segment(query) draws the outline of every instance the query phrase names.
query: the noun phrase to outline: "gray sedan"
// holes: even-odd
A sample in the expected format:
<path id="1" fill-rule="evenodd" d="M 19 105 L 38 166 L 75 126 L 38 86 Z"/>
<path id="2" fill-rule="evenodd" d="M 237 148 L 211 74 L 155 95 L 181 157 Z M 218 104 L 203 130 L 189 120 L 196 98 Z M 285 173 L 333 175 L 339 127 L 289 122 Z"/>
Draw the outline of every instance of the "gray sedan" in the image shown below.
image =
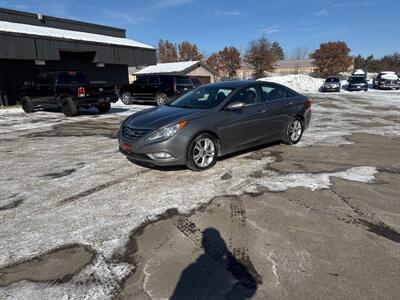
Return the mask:
<path id="1" fill-rule="evenodd" d="M 205 85 L 193 90 L 165 105 L 148 109 L 131 115 L 122 123 L 119 133 L 119 142 L 120 150 L 129 160 L 145 164 L 160 166 L 185 165 L 192 170 L 199 171 L 211 168 L 216 162 L 218 157 L 256 146 L 275 141 L 282 141 L 288 144 L 295 144 L 299 142 L 304 131 L 308 127 L 311 116 L 311 101 L 306 97 L 284 86 L 274 83 L 258 81 L 230 81 Z"/>

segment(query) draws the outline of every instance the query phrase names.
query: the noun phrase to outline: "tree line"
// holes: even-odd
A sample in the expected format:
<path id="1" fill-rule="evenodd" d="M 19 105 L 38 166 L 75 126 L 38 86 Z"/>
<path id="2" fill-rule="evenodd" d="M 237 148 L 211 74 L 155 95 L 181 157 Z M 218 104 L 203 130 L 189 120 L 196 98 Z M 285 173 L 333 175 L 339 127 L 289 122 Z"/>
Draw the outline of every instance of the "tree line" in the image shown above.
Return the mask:
<path id="1" fill-rule="evenodd" d="M 240 68 L 243 62 L 251 65 L 254 69 L 254 77 L 263 77 L 266 71 L 272 71 L 274 65 L 277 61 L 285 58 L 284 51 L 278 42 L 271 43 L 264 35 L 260 38 L 250 41 L 243 58 L 238 48 L 232 46 L 228 46 L 219 51 L 213 53 L 207 56 L 201 53 L 197 45 L 186 41 L 181 42 L 177 45 L 167 40 L 159 39 L 157 50 L 157 58 L 159 63 L 165 63 L 181 61 L 200 60 L 205 61 L 221 78 L 236 77 L 236 70 Z"/>
<path id="2" fill-rule="evenodd" d="M 365 57 L 359 55 L 354 58 L 354 64 L 355 68 L 367 70 L 365 71 L 370 72 L 393 71 L 400 73 L 400 55 L 399 51 L 389 55 L 386 55 L 381 58 L 376 58 L 372 55 Z"/>
<path id="3" fill-rule="evenodd" d="M 235 46 L 227 46 L 222 49 L 207 56 L 200 51 L 197 45 L 186 41 L 176 44 L 169 41 L 160 39 L 158 43 L 157 56 L 159 63 L 164 63 L 181 61 L 200 60 L 205 62 L 222 78 L 231 78 L 236 76 L 236 72 L 244 62 L 253 68 L 253 76 L 256 78 L 264 77 L 266 72 L 272 72 L 277 61 L 285 59 L 285 54 L 283 49 L 278 42 L 271 42 L 264 36 L 250 41 L 243 55 Z M 351 67 L 364 69 L 369 72 L 379 72 L 385 70 L 400 72 L 400 53 L 396 53 L 376 59 L 371 55 L 365 58 L 360 55 L 354 57 L 350 56 L 351 50 L 344 41 L 322 43 L 314 52 L 310 52 L 307 47 L 299 47 L 294 50 L 291 56 L 292 59 L 298 59 L 313 58 L 316 69 L 316 73 L 322 76 L 336 75 L 341 72 L 349 71 Z"/>

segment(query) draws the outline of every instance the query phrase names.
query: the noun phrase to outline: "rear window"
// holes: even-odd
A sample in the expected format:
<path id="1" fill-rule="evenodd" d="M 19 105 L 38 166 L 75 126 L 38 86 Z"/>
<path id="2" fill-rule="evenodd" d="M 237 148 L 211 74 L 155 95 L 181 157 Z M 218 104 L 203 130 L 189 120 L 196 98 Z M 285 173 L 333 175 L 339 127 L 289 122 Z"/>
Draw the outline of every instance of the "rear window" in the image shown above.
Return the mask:
<path id="1" fill-rule="evenodd" d="M 326 82 L 338 82 L 341 81 L 337 78 L 328 78 L 327 77 Z"/>
<path id="2" fill-rule="evenodd" d="M 61 84 L 85 84 L 89 83 L 89 81 L 87 77 L 82 73 L 78 72 L 66 72 L 64 73 L 60 73 L 58 76 L 58 83 Z"/>
<path id="3" fill-rule="evenodd" d="M 351 79 L 351 83 L 364 83 L 366 82 L 365 78 L 361 77 L 352 77 Z"/>
<path id="4" fill-rule="evenodd" d="M 192 82 L 190 78 L 188 77 L 175 77 L 176 84 L 183 85 L 192 85 Z"/>

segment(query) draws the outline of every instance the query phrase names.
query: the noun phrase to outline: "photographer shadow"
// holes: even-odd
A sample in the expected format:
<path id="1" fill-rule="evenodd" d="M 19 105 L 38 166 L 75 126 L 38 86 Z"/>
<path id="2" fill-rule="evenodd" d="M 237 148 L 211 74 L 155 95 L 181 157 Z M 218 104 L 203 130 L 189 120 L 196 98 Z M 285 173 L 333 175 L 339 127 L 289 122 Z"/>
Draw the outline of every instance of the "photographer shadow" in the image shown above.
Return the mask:
<path id="1" fill-rule="evenodd" d="M 180 278 L 170 299 L 174 300 L 189 299 L 236 299 L 238 300 L 251 298 L 255 293 L 258 285 L 262 283 L 261 278 L 255 271 L 251 272 L 245 265 L 250 260 L 244 255 L 238 261 L 228 249 L 224 241 L 217 230 L 213 228 L 208 228 L 203 232 L 202 243 L 204 253 L 192 264 L 187 267 L 182 273 Z"/>

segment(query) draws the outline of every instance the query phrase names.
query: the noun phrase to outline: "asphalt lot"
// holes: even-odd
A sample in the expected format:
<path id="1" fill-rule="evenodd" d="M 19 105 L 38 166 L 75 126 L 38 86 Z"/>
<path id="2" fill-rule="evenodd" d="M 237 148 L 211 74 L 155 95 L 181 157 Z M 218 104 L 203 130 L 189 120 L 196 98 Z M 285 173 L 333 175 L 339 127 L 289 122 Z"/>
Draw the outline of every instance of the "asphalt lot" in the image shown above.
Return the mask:
<path id="1" fill-rule="evenodd" d="M 312 298 L 359 299 L 397 299 L 400 292 L 400 152 L 400 92 L 375 93 L 312 94 L 313 114 L 311 126 L 298 146 L 272 145 L 221 159 L 213 169 L 198 174 L 182 168 L 151 169 L 129 163 L 117 150 L 116 132 L 123 117 L 146 107 L 115 105 L 111 114 L 99 116 L 89 111 L 74 118 L 66 118 L 61 113 L 43 112 L 26 115 L 16 108 L 6 114 L 0 111 L 0 299 L 164 299 L 170 297 L 174 299 L 308 299 Z"/>

